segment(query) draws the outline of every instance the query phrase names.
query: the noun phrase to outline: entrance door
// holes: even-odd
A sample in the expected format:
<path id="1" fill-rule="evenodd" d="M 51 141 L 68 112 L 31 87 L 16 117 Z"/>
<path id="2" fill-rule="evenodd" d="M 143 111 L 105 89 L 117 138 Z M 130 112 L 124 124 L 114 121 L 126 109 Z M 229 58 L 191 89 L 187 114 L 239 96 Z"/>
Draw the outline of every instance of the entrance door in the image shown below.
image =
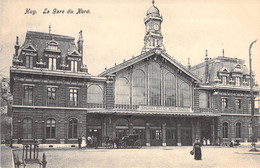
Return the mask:
<path id="1" fill-rule="evenodd" d="M 116 137 L 120 139 L 124 138 L 123 137 L 128 135 L 129 134 L 129 130 L 127 129 L 116 129 Z"/>
<path id="2" fill-rule="evenodd" d="M 186 129 L 181 129 L 181 145 L 184 146 L 188 146 L 192 145 L 191 130 L 190 128 L 184 128 Z"/>
<path id="3" fill-rule="evenodd" d="M 102 136 L 101 129 L 88 129 L 87 132 L 87 137 L 90 137 L 88 136 L 92 137 L 92 136 L 96 137 L 98 142 L 98 146 L 100 146 L 102 142 Z"/>
<path id="4" fill-rule="evenodd" d="M 177 145 L 177 141 L 176 138 L 177 138 L 176 134 L 176 130 L 174 129 L 166 129 L 166 145 L 169 146 L 176 146 Z"/>
<path id="5" fill-rule="evenodd" d="M 161 129 L 153 129 L 149 130 L 151 131 L 151 145 L 154 146 L 161 146 L 162 144 L 162 133 Z"/>
<path id="6" fill-rule="evenodd" d="M 145 146 L 145 144 L 146 140 L 145 142 L 146 137 L 145 133 L 145 129 L 134 129 L 133 132 L 133 134 L 137 134 L 140 136 L 138 137 L 141 142 L 141 144 Z"/>

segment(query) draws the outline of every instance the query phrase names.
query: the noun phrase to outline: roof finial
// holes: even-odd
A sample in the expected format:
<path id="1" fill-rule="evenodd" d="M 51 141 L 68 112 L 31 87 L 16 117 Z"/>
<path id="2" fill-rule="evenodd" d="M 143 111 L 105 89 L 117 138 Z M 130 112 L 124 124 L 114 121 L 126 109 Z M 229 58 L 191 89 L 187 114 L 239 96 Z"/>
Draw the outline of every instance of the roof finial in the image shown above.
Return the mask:
<path id="1" fill-rule="evenodd" d="M 152 3 L 154 6 L 155 1 L 153 0 Z"/>
<path id="2" fill-rule="evenodd" d="M 206 54 L 205 56 L 208 57 L 208 53 L 207 52 L 209 50 L 206 50 Z"/>
<path id="3" fill-rule="evenodd" d="M 49 24 L 49 35 L 51 32 L 51 24 Z"/>
<path id="4" fill-rule="evenodd" d="M 223 56 L 224 58 L 224 47 L 222 52 Z"/>

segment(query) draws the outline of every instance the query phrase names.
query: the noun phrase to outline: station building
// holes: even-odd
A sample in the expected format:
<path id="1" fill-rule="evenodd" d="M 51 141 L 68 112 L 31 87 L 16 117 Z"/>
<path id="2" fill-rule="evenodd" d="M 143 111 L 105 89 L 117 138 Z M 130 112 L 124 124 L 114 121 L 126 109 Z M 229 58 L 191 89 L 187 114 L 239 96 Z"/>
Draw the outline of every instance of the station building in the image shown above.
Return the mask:
<path id="1" fill-rule="evenodd" d="M 163 19 L 158 8 L 153 3 L 147 12 L 144 22 L 146 29 L 143 48 L 141 54 L 111 68 L 107 69 L 98 76 L 94 76 L 88 73 L 87 65 L 83 65 L 83 38 L 82 31 L 79 32 L 79 38 L 76 46 L 74 37 L 46 33 L 27 31 L 24 43 L 20 47 L 18 36 L 15 45 L 15 53 L 13 57 L 13 64 L 10 69 L 11 91 L 13 95 L 12 113 L 13 117 L 13 140 L 22 142 L 31 141 L 37 138 L 43 143 L 77 143 L 78 136 L 96 136 L 101 146 L 103 136 L 120 138 L 128 134 L 138 134 L 144 146 L 157 146 L 192 145 L 195 139 L 208 139 L 212 145 L 224 141 L 239 140 L 247 142 L 250 138 L 250 106 L 248 105 L 249 93 L 248 71 L 243 60 L 221 56 L 210 60 L 206 54 L 204 61 L 198 65 L 185 67 L 167 53 L 163 44 L 162 25 Z M 259 111 L 256 111 L 258 133 L 260 137 Z M 255 84 L 254 91 L 255 95 L 259 94 L 259 89 Z"/>

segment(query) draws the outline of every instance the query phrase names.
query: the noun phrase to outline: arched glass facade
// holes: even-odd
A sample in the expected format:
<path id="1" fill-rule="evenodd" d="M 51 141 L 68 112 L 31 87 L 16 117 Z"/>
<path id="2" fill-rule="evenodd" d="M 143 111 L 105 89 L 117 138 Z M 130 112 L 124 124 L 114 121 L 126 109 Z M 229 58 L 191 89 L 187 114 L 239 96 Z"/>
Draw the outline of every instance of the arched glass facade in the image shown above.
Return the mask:
<path id="1" fill-rule="evenodd" d="M 116 78 L 115 85 L 115 104 L 130 104 L 130 88 L 129 81 L 125 78 L 118 78 L 117 80 Z"/>
<path id="2" fill-rule="evenodd" d="M 135 70 L 132 75 L 133 83 L 133 104 L 136 105 L 145 104 L 145 73 L 141 70 Z"/>
<path id="3" fill-rule="evenodd" d="M 171 73 L 167 73 L 165 77 L 165 105 L 168 106 L 176 106 L 176 80 L 175 76 Z"/>
<path id="4" fill-rule="evenodd" d="M 161 105 L 161 74 L 160 65 L 158 63 L 152 62 L 148 65 L 149 81 L 149 105 L 157 106 Z"/>

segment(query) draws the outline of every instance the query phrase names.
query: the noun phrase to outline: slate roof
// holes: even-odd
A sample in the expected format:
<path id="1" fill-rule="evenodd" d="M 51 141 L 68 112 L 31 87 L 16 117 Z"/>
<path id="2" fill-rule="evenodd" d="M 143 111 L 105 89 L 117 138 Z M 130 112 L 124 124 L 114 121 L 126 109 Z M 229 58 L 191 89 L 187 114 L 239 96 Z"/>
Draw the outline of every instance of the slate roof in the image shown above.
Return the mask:
<path id="1" fill-rule="evenodd" d="M 227 69 L 228 72 L 233 73 L 240 73 L 244 75 L 249 75 L 249 73 L 248 69 L 245 64 L 245 61 L 241 59 L 236 58 L 232 58 L 228 57 L 219 56 L 208 60 L 209 62 L 209 82 L 213 82 L 217 77 L 218 70 L 219 71 L 220 71 L 224 69 Z M 200 79 L 205 83 L 205 69 L 206 65 L 205 61 L 197 65 L 191 67 L 191 71 Z M 238 65 L 242 66 L 241 67 L 241 69 L 235 67 Z"/>
<path id="2" fill-rule="evenodd" d="M 149 51 L 137 56 L 130 59 L 120 64 L 116 65 L 113 67 L 106 70 L 99 75 L 99 76 L 103 76 L 110 75 L 121 70 L 130 66 L 138 62 L 155 54 L 156 54 L 157 50 L 156 48 Z M 198 82 L 200 82 L 200 79 L 195 76 L 192 72 L 180 63 L 175 59 L 166 53 L 162 53 L 159 55 L 165 58 L 165 59 L 178 68 L 187 75 L 193 79 Z"/>
<path id="3" fill-rule="evenodd" d="M 24 49 L 28 47 L 28 46 L 32 46 L 37 52 L 38 56 L 38 60 L 43 57 L 44 50 L 47 48 L 49 42 L 54 40 L 55 41 L 58 43 L 58 48 L 61 52 L 61 57 L 65 59 L 66 55 L 68 55 L 68 53 L 70 53 L 75 50 L 77 51 L 77 47 L 74 42 L 75 38 L 68 36 L 53 34 L 45 33 L 41 32 L 27 31 L 26 36 L 26 38 L 24 44 L 22 45 L 22 49 Z"/>

